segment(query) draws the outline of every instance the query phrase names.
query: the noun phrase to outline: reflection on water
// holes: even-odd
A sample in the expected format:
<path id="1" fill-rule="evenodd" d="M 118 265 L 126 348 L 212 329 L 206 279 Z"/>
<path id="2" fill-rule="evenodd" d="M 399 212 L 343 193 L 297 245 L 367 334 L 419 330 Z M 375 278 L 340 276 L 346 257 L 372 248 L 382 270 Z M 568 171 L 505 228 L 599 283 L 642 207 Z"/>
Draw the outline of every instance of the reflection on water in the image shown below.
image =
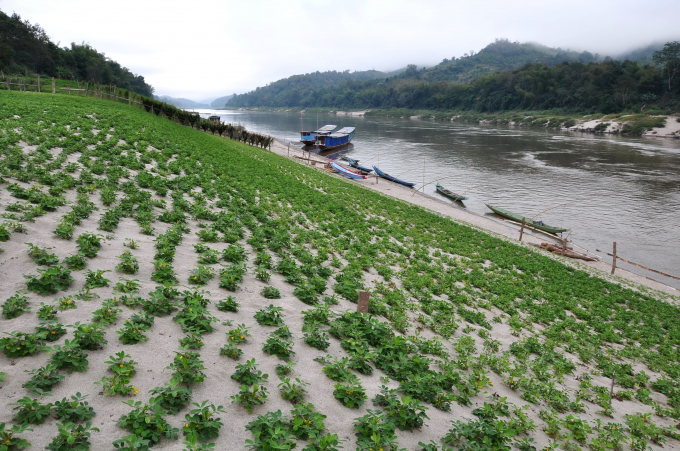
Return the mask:
<path id="1" fill-rule="evenodd" d="M 465 206 L 469 211 L 482 215 L 490 214 L 485 202 L 531 216 L 554 205 L 571 202 L 565 206 L 550 211 L 538 218 L 548 224 L 573 229 L 570 239 L 589 249 L 609 250 L 616 240 L 618 254 L 628 259 L 671 274 L 680 275 L 680 143 L 676 140 L 587 135 L 577 133 L 392 118 L 372 118 L 319 115 L 318 125 L 333 124 L 358 127 L 351 146 L 342 152 L 368 166 L 374 165 L 399 178 L 421 185 L 443 177 L 440 184 L 459 193 L 484 181 L 494 180 L 469 192 Z M 222 115 L 222 121 L 243 124 L 247 129 L 270 135 L 299 146 L 299 130 L 317 128 L 317 116 L 258 112 L 199 110 L 206 113 Z M 645 272 L 643 274 L 680 288 L 680 282 Z M 424 189 L 426 193 L 437 196 L 433 182 Z M 641 272 L 636 268 L 623 265 L 626 269 Z"/>

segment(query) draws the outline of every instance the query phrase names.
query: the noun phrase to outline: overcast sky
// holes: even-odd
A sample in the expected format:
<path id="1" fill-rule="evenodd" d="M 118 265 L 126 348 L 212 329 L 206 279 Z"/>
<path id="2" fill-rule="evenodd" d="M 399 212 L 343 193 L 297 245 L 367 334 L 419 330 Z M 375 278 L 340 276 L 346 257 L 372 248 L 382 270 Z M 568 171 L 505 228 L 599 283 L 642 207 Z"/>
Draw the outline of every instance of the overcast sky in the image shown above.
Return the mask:
<path id="1" fill-rule="evenodd" d="M 459 57 L 471 50 L 478 51 L 496 38 L 507 38 L 513 41 L 535 41 L 546 45 L 603 54 L 614 54 L 658 41 L 679 40 L 678 12 L 679 0 L 410 0 L 324 1 L 290 0 L 226 0 L 222 1 L 128 0 L 107 1 L 87 0 L 0 0 L 0 7 L 7 15 L 15 12 L 34 23 L 39 23 L 53 40 L 64 45 L 84 41 L 134 72 L 143 75 L 158 93 L 198 100 L 234 93 L 241 93 L 294 74 L 330 70 L 393 70 L 409 64 L 431 65 L 453 56 Z"/>

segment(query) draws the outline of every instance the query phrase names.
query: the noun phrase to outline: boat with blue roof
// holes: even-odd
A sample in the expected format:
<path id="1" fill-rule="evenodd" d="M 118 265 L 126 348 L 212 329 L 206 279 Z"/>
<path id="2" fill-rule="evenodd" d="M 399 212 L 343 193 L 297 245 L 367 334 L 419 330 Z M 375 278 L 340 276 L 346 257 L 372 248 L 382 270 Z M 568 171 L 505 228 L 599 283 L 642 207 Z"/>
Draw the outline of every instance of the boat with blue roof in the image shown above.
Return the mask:
<path id="1" fill-rule="evenodd" d="M 301 135 L 300 142 L 306 145 L 315 145 L 319 136 L 330 135 L 337 127 L 337 125 L 326 125 L 315 131 L 301 131 L 300 133 Z"/>
<path id="2" fill-rule="evenodd" d="M 327 135 L 321 135 L 317 136 L 316 145 L 323 151 L 340 148 L 348 145 L 351 141 L 355 132 L 355 127 L 345 127 L 337 131 Z"/>

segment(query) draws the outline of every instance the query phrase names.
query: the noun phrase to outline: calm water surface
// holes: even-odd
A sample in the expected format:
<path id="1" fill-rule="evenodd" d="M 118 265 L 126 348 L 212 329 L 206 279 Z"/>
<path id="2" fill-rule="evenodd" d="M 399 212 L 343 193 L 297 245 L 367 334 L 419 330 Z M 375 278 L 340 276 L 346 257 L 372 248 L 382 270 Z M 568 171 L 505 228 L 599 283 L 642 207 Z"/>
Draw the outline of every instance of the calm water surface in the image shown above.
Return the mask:
<path id="1" fill-rule="evenodd" d="M 577 133 L 392 118 L 372 118 L 319 115 L 318 125 L 332 124 L 358 128 L 351 146 L 340 153 L 359 160 L 365 166 L 376 165 L 382 170 L 405 180 L 418 183 L 417 187 L 443 177 L 440 183 L 458 194 L 485 181 L 490 182 L 468 192 L 464 207 L 470 212 L 495 218 L 484 204 L 489 203 L 530 217 L 555 205 L 569 203 L 539 216 L 547 224 L 574 229 L 569 239 L 590 250 L 600 249 L 611 252 L 612 242 L 616 240 L 618 253 L 621 257 L 680 277 L 680 140 L 597 136 Z M 317 115 L 232 111 L 198 110 L 204 115 L 221 114 L 223 122 L 240 123 L 250 130 L 273 136 L 299 146 L 299 129 L 313 130 L 317 128 Z M 680 288 L 680 282 L 621 263 L 622 267 Z M 437 196 L 433 182 L 423 188 L 426 193 Z"/>

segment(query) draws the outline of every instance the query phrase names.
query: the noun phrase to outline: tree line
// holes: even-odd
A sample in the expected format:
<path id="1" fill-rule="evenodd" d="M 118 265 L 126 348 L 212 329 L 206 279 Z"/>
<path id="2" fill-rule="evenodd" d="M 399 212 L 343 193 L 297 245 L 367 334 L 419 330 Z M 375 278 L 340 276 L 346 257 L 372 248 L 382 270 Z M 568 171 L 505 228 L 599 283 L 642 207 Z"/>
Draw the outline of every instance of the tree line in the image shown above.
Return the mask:
<path id="1" fill-rule="evenodd" d="M 33 24 L 16 14 L 8 15 L 0 10 L 0 70 L 6 73 L 25 75 L 36 73 L 46 76 L 70 80 L 86 81 L 101 84 L 111 84 L 148 97 L 153 96 L 154 88 L 146 82 L 143 76 L 134 74 L 132 72 L 85 43 L 79 44 L 72 43 L 69 47 L 60 47 L 51 41 L 44 29 L 37 24 Z"/>
<path id="2" fill-rule="evenodd" d="M 445 81 L 428 81 L 416 75 L 420 72 L 411 67 L 405 73 L 384 79 L 347 81 L 331 86 L 302 91 L 291 89 L 275 92 L 262 89 L 233 97 L 226 105 L 236 107 L 321 107 L 335 109 L 384 109 L 397 108 L 439 110 L 471 110 L 486 112 L 520 109 L 529 110 L 563 109 L 568 111 L 612 113 L 627 111 L 640 111 L 652 107 L 680 110 L 680 42 L 670 42 L 653 55 L 654 64 L 641 64 L 635 61 L 619 61 L 608 58 L 601 62 L 570 61 L 550 66 L 544 63 L 529 63 L 518 69 L 501 71 L 480 77 L 466 84 L 456 84 Z M 410 70 L 415 76 L 406 76 Z"/>

